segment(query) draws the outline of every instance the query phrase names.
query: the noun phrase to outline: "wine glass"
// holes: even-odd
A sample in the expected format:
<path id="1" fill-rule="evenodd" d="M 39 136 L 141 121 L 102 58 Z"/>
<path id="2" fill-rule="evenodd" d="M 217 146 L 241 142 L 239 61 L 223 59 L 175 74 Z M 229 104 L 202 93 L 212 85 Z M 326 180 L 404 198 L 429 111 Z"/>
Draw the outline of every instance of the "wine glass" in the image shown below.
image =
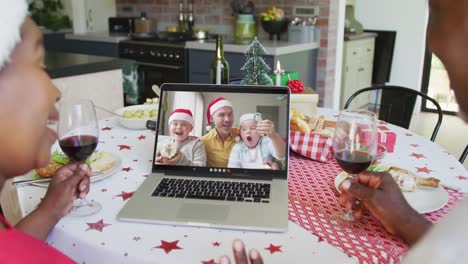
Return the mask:
<path id="1" fill-rule="evenodd" d="M 69 157 L 71 161 L 80 164 L 84 163 L 93 153 L 97 146 L 99 134 L 98 124 L 94 106 L 91 100 L 70 99 L 61 101 L 59 109 L 58 134 L 59 140 L 59 144 L 63 152 Z M 79 216 L 85 216 L 94 214 L 101 210 L 101 205 L 96 202 L 90 202 L 84 198 L 75 200 L 74 205 L 70 213 Z"/>
<path id="2" fill-rule="evenodd" d="M 348 178 L 352 180 L 357 180 L 357 174 L 367 169 L 376 157 L 377 153 L 378 139 L 376 121 L 375 115 L 371 112 L 363 110 L 344 110 L 340 112 L 333 137 L 333 148 L 334 156 L 337 162 L 342 169 L 349 174 Z M 338 216 L 337 218 L 346 222 L 351 222 L 357 220 L 354 216 L 351 207 L 347 213 Z"/>

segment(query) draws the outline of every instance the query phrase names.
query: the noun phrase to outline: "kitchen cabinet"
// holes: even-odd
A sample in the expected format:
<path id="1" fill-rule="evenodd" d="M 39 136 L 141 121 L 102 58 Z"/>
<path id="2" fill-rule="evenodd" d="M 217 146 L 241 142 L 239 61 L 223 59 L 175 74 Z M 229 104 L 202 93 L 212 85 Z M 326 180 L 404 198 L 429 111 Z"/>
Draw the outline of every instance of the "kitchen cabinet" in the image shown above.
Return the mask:
<path id="1" fill-rule="evenodd" d="M 364 38 L 345 40 L 343 50 L 343 66 L 341 86 L 341 97 L 340 108 L 342 109 L 350 96 L 357 91 L 363 88 L 370 87 L 372 84 L 372 75 L 375 41 L 375 35 L 369 35 Z M 353 104 L 353 108 L 356 108 L 366 106 L 369 101 L 365 96 L 359 96 L 354 99 Z"/>

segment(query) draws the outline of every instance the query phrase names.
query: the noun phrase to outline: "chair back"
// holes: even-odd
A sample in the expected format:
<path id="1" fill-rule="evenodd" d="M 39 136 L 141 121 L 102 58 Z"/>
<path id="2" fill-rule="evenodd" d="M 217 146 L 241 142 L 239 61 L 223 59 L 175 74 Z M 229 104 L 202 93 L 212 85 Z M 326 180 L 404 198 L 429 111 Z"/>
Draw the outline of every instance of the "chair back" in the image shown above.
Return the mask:
<path id="1" fill-rule="evenodd" d="M 419 96 L 432 102 L 437 109 L 438 115 L 438 120 L 431 137 L 431 141 L 434 141 L 442 122 L 443 113 L 441 108 L 437 101 L 427 95 L 415 90 L 399 86 L 389 86 L 381 85 L 362 89 L 352 94 L 345 104 L 344 109 L 352 108 L 355 109 L 365 109 L 375 113 L 379 119 L 404 128 L 408 129 L 410 125 L 417 97 Z"/>
<path id="2" fill-rule="evenodd" d="M 459 160 L 461 164 L 462 163 L 463 164 L 465 160 L 467 155 L 468 155 L 468 145 L 467 145 L 464 150 Z"/>

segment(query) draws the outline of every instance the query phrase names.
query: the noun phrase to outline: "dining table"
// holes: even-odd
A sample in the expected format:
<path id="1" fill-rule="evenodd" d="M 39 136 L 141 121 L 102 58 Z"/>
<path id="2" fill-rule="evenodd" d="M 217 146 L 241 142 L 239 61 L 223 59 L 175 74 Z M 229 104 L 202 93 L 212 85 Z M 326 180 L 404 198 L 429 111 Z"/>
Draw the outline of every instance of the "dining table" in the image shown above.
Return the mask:
<path id="1" fill-rule="evenodd" d="M 67 215 L 60 220 L 45 241 L 79 263 L 218 263 L 219 256 L 226 255 L 232 256 L 232 240 L 241 238 L 248 248 L 258 248 L 266 263 L 400 263 L 409 247 L 400 239 L 388 233 L 375 217 L 365 210 L 362 219 L 347 225 L 340 225 L 333 221 L 332 216 L 346 211 L 338 202 L 339 194 L 335 187 L 335 180 L 342 170 L 333 158 L 325 162 L 315 161 L 290 151 L 288 180 L 289 194 L 289 224 L 287 232 L 263 232 L 130 222 L 117 220 L 117 214 L 147 177 L 151 177 L 155 136 L 154 130 L 132 130 L 121 126 L 115 117 L 99 120 L 100 135 L 97 150 L 108 152 L 120 161 L 109 175 L 102 175 L 93 181 L 87 199 L 99 202 L 103 207 L 97 214 L 86 216 Z M 379 163 L 399 166 L 424 177 L 434 177 L 440 180 L 446 201 L 435 201 L 435 207 L 426 210 L 423 216 L 436 223 L 451 211 L 464 196 L 468 189 L 468 173 L 462 164 L 443 148 L 426 138 L 404 129 L 378 120 L 397 135 L 393 153 L 386 153 Z M 45 194 L 47 188 L 28 184 L 17 184 L 16 189 L 21 216 L 25 216 L 36 208 Z M 336 119 L 338 111 L 319 107 L 318 113 L 331 120 Z M 32 174 L 16 177 L 15 181 L 29 178 Z M 158 210 L 158 208 L 144 208 L 148 210 Z"/>

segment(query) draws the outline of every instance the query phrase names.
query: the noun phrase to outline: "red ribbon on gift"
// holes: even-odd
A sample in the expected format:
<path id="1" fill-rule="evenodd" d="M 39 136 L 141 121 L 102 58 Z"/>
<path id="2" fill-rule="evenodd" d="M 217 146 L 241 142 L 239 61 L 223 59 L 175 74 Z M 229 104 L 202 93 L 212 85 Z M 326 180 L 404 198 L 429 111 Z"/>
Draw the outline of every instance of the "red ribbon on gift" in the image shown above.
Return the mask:
<path id="1" fill-rule="evenodd" d="M 304 86 L 302 82 L 303 81 L 297 80 L 289 80 L 287 83 L 287 85 L 293 94 L 294 93 L 300 93 L 305 91 Z"/>

